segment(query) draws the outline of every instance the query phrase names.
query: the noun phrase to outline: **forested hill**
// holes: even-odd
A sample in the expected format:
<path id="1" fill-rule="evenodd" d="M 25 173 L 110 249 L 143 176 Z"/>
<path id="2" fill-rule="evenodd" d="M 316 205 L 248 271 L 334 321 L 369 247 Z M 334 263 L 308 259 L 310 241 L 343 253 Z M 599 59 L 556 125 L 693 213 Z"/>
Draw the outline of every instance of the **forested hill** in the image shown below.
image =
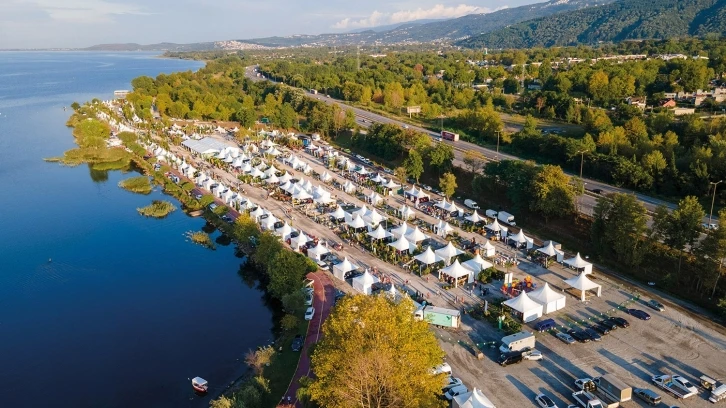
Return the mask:
<path id="1" fill-rule="evenodd" d="M 633 39 L 660 39 L 689 36 L 701 36 L 711 33 L 722 35 L 726 34 L 726 0 L 621 0 L 611 4 L 561 13 L 524 22 L 515 25 L 461 41 L 459 45 L 475 48 L 481 47 L 498 48 L 519 48 L 545 46 L 556 46 L 582 44 L 595 44 L 601 42 L 615 42 Z"/>

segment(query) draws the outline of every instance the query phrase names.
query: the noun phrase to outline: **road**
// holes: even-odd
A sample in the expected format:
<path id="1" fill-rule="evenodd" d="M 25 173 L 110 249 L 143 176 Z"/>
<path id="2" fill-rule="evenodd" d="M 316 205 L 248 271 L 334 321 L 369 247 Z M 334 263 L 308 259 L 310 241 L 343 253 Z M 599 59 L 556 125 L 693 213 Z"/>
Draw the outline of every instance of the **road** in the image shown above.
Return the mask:
<path id="1" fill-rule="evenodd" d="M 587 215 L 591 215 L 596 204 L 598 194 L 592 192 L 599 190 L 599 194 L 619 193 L 634 194 L 649 212 L 654 212 L 659 205 L 664 205 L 671 209 L 676 209 L 675 204 L 626 189 L 610 185 L 591 179 L 584 178 L 583 182 L 588 193 L 578 198 L 580 211 Z M 372 123 L 379 123 L 394 124 L 402 127 L 406 127 L 429 135 L 439 140 L 440 134 L 418 126 L 410 125 L 404 122 L 364 110 L 344 103 L 339 100 L 320 94 L 313 94 L 308 90 L 304 90 L 309 97 L 317 99 L 328 104 L 337 104 L 353 111 L 356 116 L 356 121 L 360 126 L 367 127 Z M 455 156 L 455 164 L 463 167 L 463 156 L 466 151 L 475 151 L 480 153 L 488 160 L 523 160 L 518 157 L 493 150 L 472 143 L 461 141 L 454 142 L 446 140 L 440 141 L 450 145 L 454 148 Z M 275 82 L 269 78 L 257 77 L 255 72 L 256 66 L 247 66 L 246 71 L 246 76 L 253 81 L 269 80 Z M 702 222 L 708 224 L 709 218 L 707 213 Z M 718 220 L 714 215 L 713 220 Z M 573 177 L 578 175 L 569 174 Z"/>

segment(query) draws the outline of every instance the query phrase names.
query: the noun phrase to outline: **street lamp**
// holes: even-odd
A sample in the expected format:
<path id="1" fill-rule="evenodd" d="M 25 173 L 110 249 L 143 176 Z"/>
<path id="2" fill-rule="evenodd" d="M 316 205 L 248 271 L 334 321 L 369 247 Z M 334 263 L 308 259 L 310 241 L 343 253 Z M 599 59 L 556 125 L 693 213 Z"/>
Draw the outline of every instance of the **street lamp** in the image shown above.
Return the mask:
<path id="1" fill-rule="evenodd" d="M 588 151 L 586 150 L 582 150 L 575 153 L 576 154 L 581 154 L 580 176 L 581 181 L 583 177 L 583 171 L 584 157 L 584 153 Z"/>
<path id="2" fill-rule="evenodd" d="M 710 185 L 714 185 L 712 203 L 709 218 L 709 229 L 710 229 L 712 221 L 713 210 L 715 201 L 715 198 L 717 185 L 724 181 L 725 180 L 721 180 L 717 182 L 709 182 Z"/>
<path id="3" fill-rule="evenodd" d="M 499 151 L 500 133 L 501 133 L 500 131 L 496 131 L 497 137 L 496 158 L 498 159 L 499 155 Z"/>

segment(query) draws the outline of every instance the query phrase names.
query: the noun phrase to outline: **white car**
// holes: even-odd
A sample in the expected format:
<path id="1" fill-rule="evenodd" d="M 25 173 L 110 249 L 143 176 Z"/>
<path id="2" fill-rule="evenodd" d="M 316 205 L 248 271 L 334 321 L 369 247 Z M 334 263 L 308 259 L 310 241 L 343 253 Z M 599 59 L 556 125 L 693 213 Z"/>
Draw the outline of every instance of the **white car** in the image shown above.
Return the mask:
<path id="1" fill-rule="evenodd" d="M 306 311 L 305 316 L 305 320 L 309 321 L 313 319 L 314 313 L 315 311 L 314 307 L 309 307 Z"/>
<path id="2" fill-rule="evenodd" d="M 468 392 L 468 388 L 467 387 L 463 385 L 459 385 L 450 389 L 444 394 L 445 398 L 449 401 L 453 400 L 453 398 L 459 395 L 464 394 Z"/>
<path id="3" fill-rule="evenodd" d="M 557 406 L 552 399 L 544 394 L 539 394 L 535 397 L 535 401 L 540 407 L 545 408 L 557 408 Z"/>
<path id="4" fill-rule="evenodd" d="M 432 369 L 432 373 L 435 375 L 444 373 L 448 374 L 452 374 L 452 369 L 448 363 L 442 363 Z"/>
<path id="5" fill-rule="evenodd" d="M 306 294 L 305 297 L 305 305 L 308 306 L 312 306 L 313 302 L 313 295 L 311 294 Z"/>
<path id="6" fill-rule="evenodd" d="M 677 386 L 681 388 L 694 395 L 698 393 L 698 391 L 696 387 L 691 384 L 688 380 L 681 376 L 675 375 L 670 379 L 677 385 Z"/>
<path id="7" fill-rule="evenodd" d="M 461 385 L 463 385 L 463 381 L 459 378 L 456 378 L 452 376 L 449 376 L 447 380 L 447 385 L 445 385 L 441 390 L 445 392 L 454 387 Z"/>
<path id="8" fill-rule="evenodd" d="M 523 359 L 535 361 L 543 359 L 543 355 L 540 351 L 535 349 L 533 349 L 523 352 Z"/>

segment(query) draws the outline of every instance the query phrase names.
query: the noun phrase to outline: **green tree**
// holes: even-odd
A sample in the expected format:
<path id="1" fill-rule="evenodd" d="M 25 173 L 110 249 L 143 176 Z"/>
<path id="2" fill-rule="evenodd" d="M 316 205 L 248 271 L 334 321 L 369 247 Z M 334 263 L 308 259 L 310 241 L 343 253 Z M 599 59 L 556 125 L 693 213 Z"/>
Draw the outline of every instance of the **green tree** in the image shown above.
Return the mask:
<path id="1" fill-rule="evenodd" d="M 575 209 L 575 194 L 573 186 L 570 183 L 570 177 L 564 173 L 560 166 L 546 165 L 539 170 L 534 180 L 532 188 L 535 198 L 530 204 L 531 209 L 540 213 L 544 216 L 546 220 L 554 216 L 561 216 L 574 213 Z"/>
<path id="2" fill-rule="evenodd" d="M 286 250 L 281 250 L 275 257 L 267 270 L 269 278 L 268 291 L 270 295 L 278 299 L 282 299 L 286 295 L 300 290 L 304 277 L 308 272 L 306 258 L 301 254 Z"/>
<path id="3" fill-rule="evenodd" d="M 439 175 L 443 171 L 449 170 L 452 166 L 454 157 L 454 153 L 453 149 L 450 145 L 442 143 L 436 143 L 434 147 L 428 151 L 428 157 L 430 166 L 436 169 Z"/>
<path id="4" fill-rule="evenodd" d="M 278 237 L 268 231 L 264 231 L 260 236 L 259 243 L 252 257 L 253 261 L 264 271 L 268 270 L 279 253 L 284 249 Z"/>
<path id="5" fill-rule="evenodd" d="M 70 106 L 74 111 L 78 111 L 80 109 L 81 105 L 77 102 L 73 101 Z"/>
<path id="6" fill-rule="evenodd" d="M 284 295 L 281 300 L 284 311 L 289 314 L 297 315 L 303 312 L 305 308 L 305 296 L 302 290 L 295 290 L 291 292 Z"/>
<path id="7" fill-rule="evenodd" d="M 608 74 L 601 70 L 594 72 L 591 76 L 588 83 L 588 91 L 593 99 L 600 101 L 604 100 L 608 97 L 609 89 L 609 79 Z"/>
<path id="8" fill-rule="evenodd" d="M 288 332 L 292 331 L 296 329 L 299 322 L 299 318 L 292 314 L 287 314 L 281 319 L 280 323 L 281 327 L 284 331 Z"/>
<path id="9" fill-rule="evenodd" d="M 453 173 L 447 172 L 439 180 L 439 186 L 442 192 L 445 197 L 450 198 L 454 193 L 457 187 L 456 177 Z"/>
<path id="10" fill-rule="evenodd" d="M 680 274 L 683 253 L 687 247 L 691 248 L 699 236 L 701 231 L 701 222 L 705 214 L 704 210 L 696 197 L 688 196 L 680 201 L 677 208 L 669 212 L 666 207 L 662 206 L 658 207 L 653 217 L 653 232 L 656 237 L 663 240 L 665 244 L 679 251 L 678 274 Z"/>
<path id="11" fill-rule="evenodd" d="M 407 172 L 406 167 L 400 166 L 395 169 L 394 172 L 395 177 L 399 180 L 402 184 L 407 182 Z"/>
<path id="12" fill-rule="evenodd" d="M 472 173 L 477 173 L 481 170 L 484 165 L 486 161 L 485 156 L 478 151 L 474 150 L 467 150 L 464 154 L 463 161 L 469 168 Z"/>
<path id="13" fill-rule="evenodd" d="M 706 285 L 711 286 L 711 298 L 715 297 L 720 279 L 726 272 L 724 268 L 724 260 L 726 257 L 726 210 L 722 209 L 719 213 L 718 229 L 710 229 L 707 233 L 705 238 L 695 247 L 694 251 L 698 264 L 700 273 L 697 288 L 699 291 L 702 285 Z"/>
<path id="14" fill-rule="evenodd" d="M 415 179 L 418 184 L 420 176 L 423 174 L 424 168 L 422 156 L 415 150 L 411 149 L 408 154 L 408 157 L 403 161 L 403 166 L 406 170 L 406 173 Z"/>
<path id="15" fill-rule="evenodd" d="M 641 202 L 633 195 L 621 193 L 615 193 L 599 198 L 594 210 L 592 230 L 592 236 L 593 246 L 603 258 L 614 256 L 616 260 L 630 267 L 636 267 L 641 264 L 644 253 L 644 235 L 647 231 L 647 211 Z"/>
<path id="16" fill-rule="evenodd" d="M 359 296 L 345 297 L 334 309 L 323 325 L 323 337 L 316 347 L 311 360 L 311 367 L 316 376 L 309 388 L 310 395 L 313 401 L 328 408 L 346 408 L 354 406 L 364 408 L 423 408 L 444 407 L 439 397 L 444 380 L 443 375 L 432 375 L 431 368 L 441 363 L 444 355 L 427 323 L 413 320 L 414 303 L 406 299 L 397 304 L 385 296 Z"/>

